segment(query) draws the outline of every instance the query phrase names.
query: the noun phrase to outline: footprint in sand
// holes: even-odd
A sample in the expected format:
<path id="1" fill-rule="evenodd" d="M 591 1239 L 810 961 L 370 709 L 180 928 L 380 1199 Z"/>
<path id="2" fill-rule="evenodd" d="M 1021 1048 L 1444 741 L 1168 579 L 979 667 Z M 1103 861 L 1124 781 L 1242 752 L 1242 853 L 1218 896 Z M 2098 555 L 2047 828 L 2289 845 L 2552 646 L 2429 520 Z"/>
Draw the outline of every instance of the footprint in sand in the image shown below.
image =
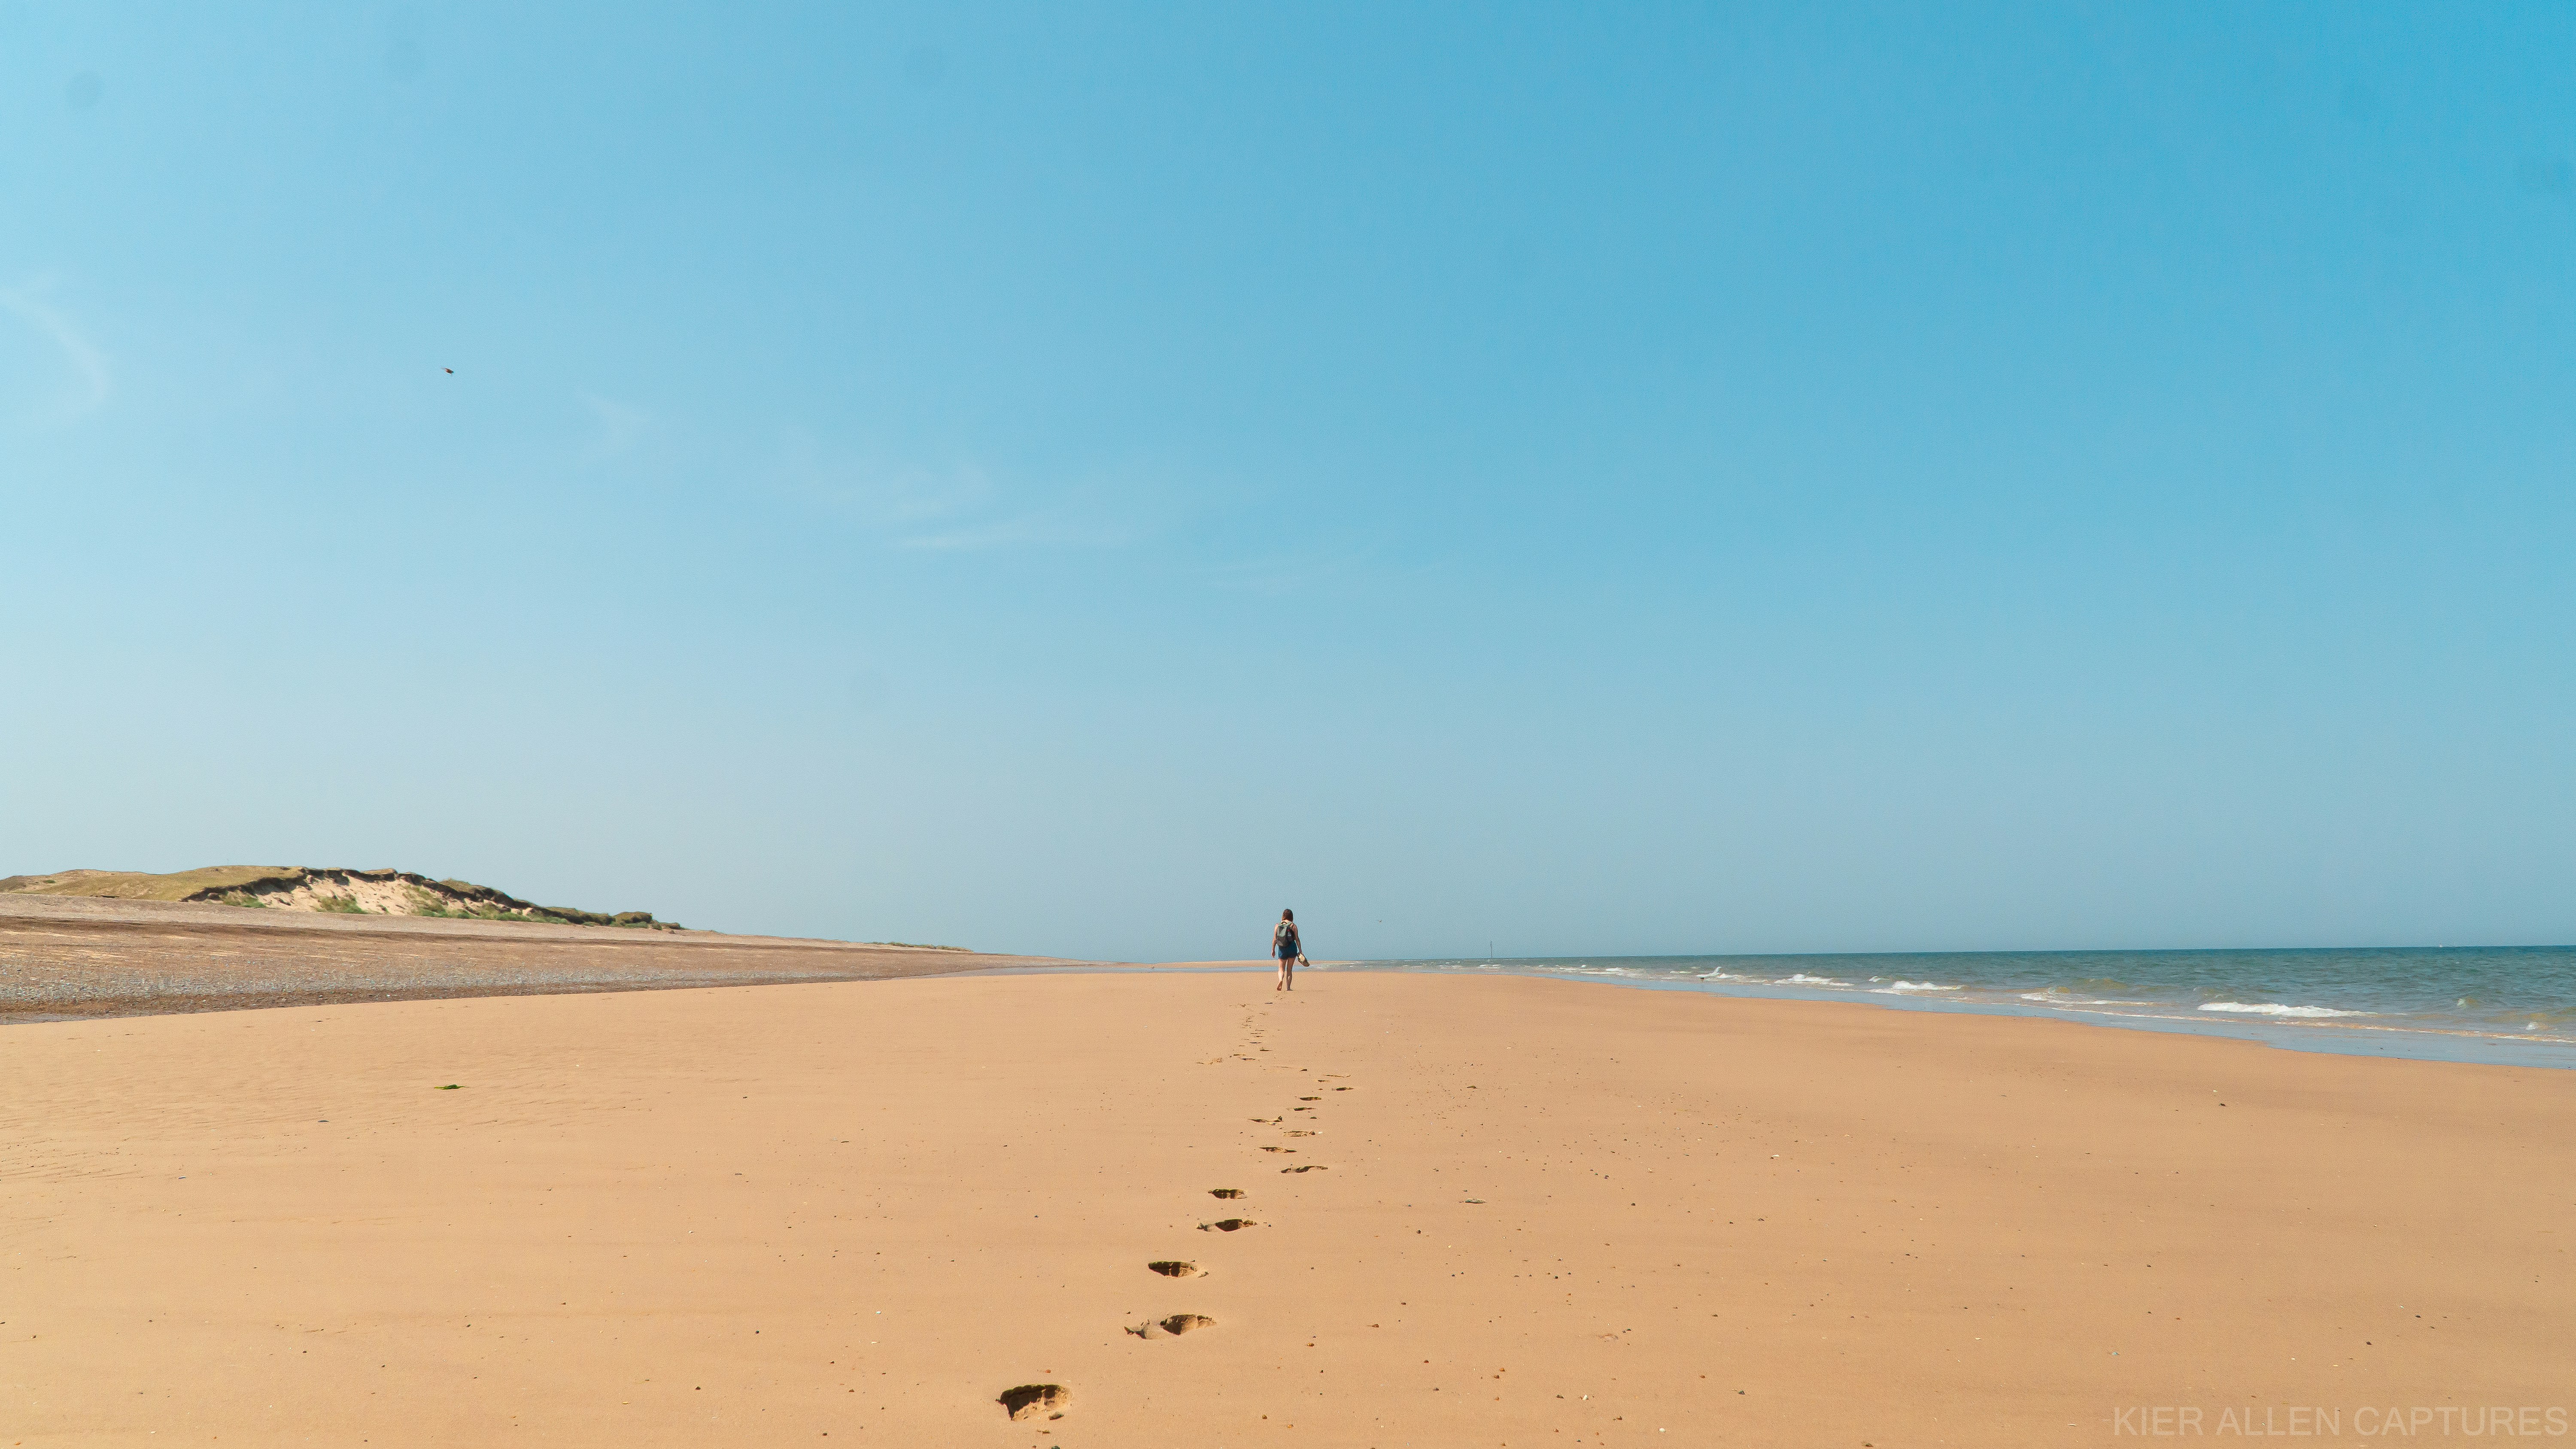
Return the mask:
<path id="1" fill-rule="evenodd" d="M 1282 1168 L 1281 1173 L 1303 1173 L 1320 1170 L 1328 1170 L 1327 1166 L 1316 1164 L 1307 1164 Z"/>
<path id="2" fill-rule="evenodd" d="M 1283 1132 L 1283 1136 L 1294 1137 L 1310 1137 L 1318 1134 L 1310 1130 L 1303 1130 L 1291 1129 Z"/>
<path id="3" fill-rule="evenodd" d="M 1221 1199 L 1235 1199 L 1245 1196 L 1244 1190 L 1231 1188 L 1209 1189 L 1211 1196 Z"/>
<path id="4" fill-rule="evenodd" d="M 998 1400 L 1014 1421 L 1037 1418 L 1062 1418 L 1071 1398 L 1070 1389 L 1058 1384 L 1029 1384 L 1015 1387 L 1004 1392 Z"/>
<path id="5" fill-rule="evenodd" d="M 1199 1225 L 1199 1231 L 1214 1231 L 1230 1233 L 1247 1228 L 1261 1226 L 1257 1221 L 1241 1218 L 1229 1218 Z"/>
<path id="6" fill-rule="evenodd" d="M 1183 1313 L 1131 1327 L 1127 1331 L 1142 1338 L 1151 1339 L 1181 1335 L 1214 1326 L 1215 1320 L 1203 1315 Z"/>
<path id="7" fill-rule="evenodd" d="M 1263 1145 L 1260 1150 L 1275 1153 L 1294 1153 L 1297 1149 L 1270 1145 Z"/>
<path id="8" fill-rule="evenodd" d="M 1206 1271 L 1193 1262 L 1182 1260 L 1158 1260 L 1147 1264 L 1150 1270 L 1162 1276 L 1180 1278 L 1204 1276 Z"/>

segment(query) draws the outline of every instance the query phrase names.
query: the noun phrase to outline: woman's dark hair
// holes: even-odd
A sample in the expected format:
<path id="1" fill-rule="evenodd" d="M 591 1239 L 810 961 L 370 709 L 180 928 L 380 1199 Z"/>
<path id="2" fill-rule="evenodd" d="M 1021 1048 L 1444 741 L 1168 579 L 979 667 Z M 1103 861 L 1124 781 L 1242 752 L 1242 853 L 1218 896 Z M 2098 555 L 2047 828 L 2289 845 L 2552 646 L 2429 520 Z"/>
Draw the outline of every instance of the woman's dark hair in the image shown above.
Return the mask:
<path id="1" fill-rule="evenodd" d="M 1293 910 L 1283 909 L 1282 920 L 1294 922 Z"/>

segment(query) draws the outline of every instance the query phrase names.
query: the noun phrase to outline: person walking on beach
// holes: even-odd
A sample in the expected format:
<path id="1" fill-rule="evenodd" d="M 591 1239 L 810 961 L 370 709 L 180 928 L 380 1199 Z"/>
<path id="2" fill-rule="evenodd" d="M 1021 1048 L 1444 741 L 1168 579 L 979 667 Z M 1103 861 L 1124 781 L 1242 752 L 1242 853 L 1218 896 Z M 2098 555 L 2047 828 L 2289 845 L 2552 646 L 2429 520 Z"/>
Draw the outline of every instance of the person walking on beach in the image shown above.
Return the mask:
<path id="1" fill-rule="evenodd" d="M 1278 978 L 1274 989 L 1281 991 L 1293 990 L 1293 974 L 1295 966 L 1304 959 L 1299 931 L 1294 921 L 1293 910 L 1283 909 L 1282 917 L 1274 929 L 1272 947 L 1273 953 L 1278 963 Z"/>

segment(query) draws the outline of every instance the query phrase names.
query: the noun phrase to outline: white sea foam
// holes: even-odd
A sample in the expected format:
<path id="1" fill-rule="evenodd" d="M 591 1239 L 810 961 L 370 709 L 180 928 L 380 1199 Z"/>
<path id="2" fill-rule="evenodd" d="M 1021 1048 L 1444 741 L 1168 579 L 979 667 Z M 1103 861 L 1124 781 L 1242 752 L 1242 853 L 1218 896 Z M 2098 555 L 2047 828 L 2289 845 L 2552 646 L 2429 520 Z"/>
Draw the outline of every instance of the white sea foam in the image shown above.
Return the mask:
<path id="1" fill-rule="evenodd" d="M 1845 986 L 1851 984 L 1845 981 L 1799 973 L 1795 973 L 1783 979 L 1782 984 Z"/>
<path id="2" fill-rule="evenodd" d="M 1917 983 L 1899 979 L 1892 984 L 1880 989 L 1881 994 L 1890 993 L 1948 991 L 1962 989 L 1956 984 Z"/>
<path id="3" fill-rule="evenodd" d="M 2300 1018 L 2330 1018 L 2364 1016 L 2372 1013 L 2313 1006 L 2300 1006 L 2271 1003 L 2250 1004 L 2233 1002 L 2203 1003 L 2198 1009 L 2204 1011 Z"/>
<path id="4" fill-rule="evenodd" d="M 1720 969 L 1705 974 L 1698 979 L 1758 984 L 1771 984 L 1769 978 L 1731 973 Z"/>
<path id="5" fill-rule="evenodd" d="M 2060 1006 L 2146 1005 L 2155 1003 L 2133 999 L 2106 999 L 2074 996 L 2058 988 L 2046 988 L 2039 991 L 2022 993 L 2020 999 L 2045 1005 Z"/>

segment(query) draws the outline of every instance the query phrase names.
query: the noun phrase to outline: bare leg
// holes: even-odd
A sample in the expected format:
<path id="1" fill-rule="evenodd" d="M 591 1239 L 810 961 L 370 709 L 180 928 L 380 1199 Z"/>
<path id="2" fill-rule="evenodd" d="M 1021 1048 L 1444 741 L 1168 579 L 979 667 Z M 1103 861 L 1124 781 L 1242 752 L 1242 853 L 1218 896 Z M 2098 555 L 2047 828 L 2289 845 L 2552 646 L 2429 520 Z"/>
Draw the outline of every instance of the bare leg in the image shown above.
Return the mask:
<path id="1" fill-rule="evenodd" d="M 1291 957 L 1277 957 L 1278 975 L 1274 985 L 1274 991 L 1284 991 L 1288 989 L 1292 964 Z"/>

